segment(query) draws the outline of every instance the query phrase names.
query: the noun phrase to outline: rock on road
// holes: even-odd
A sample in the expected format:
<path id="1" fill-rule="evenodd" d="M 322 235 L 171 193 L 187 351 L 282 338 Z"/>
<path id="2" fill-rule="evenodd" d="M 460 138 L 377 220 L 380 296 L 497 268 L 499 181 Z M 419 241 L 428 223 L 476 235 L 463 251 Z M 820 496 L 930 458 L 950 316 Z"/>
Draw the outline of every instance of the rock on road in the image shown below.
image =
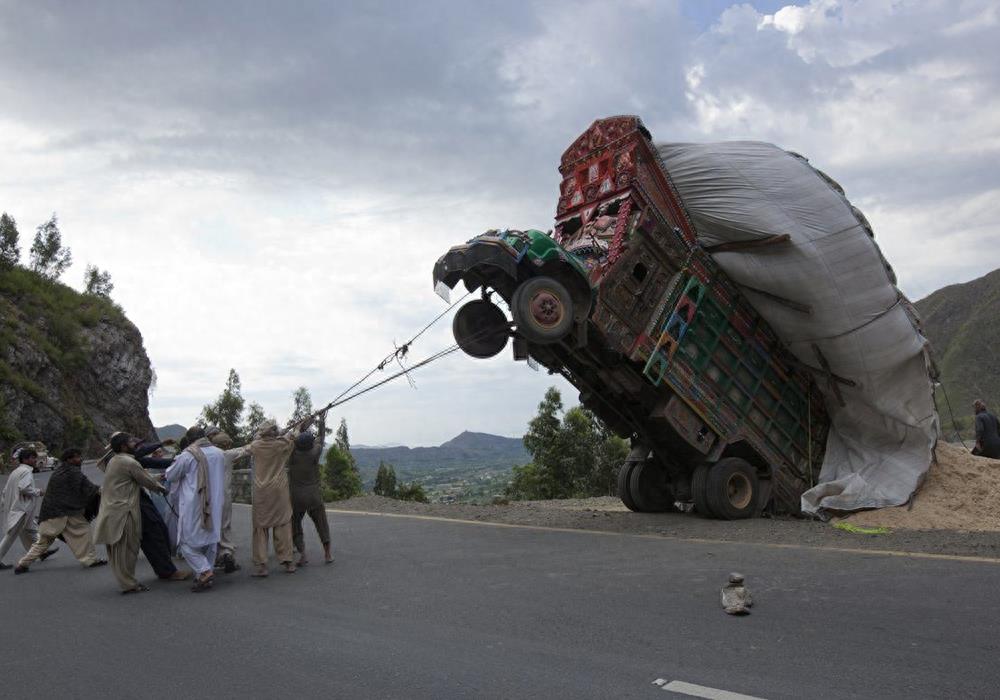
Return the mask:
<path id="1" fill-rule="evenodd" d="M 0 673 L 9 692 L 23 697 L 234 697 L 564 698 L 687 697 L 652 685 L 657 678 L 679 688 L 694 684 L 762 698 L 986 697 L 996 689 L 999 611 L 993 603 L 1000 580 L 1000 564 L 959 558 L 885 555 L 759 544 L 710 543 L 628 535 L 562 531 L 339 512 L 330 513 L 337 563 L 326 567 L 309 521 L 306 530 L 313 563 L 291 576 L 276 571 L 264 581 L 248 577 L 249 507 L 235 506 L 235 529 L 244 571 L 220 578 L 213 592 L 193 596 L 185 583 L 158 583 L 141 557 L 137 571 L 152 592 L 120 597 L 109 569 L 79 569 L 66 547 L 24 576 L 0 573 L 4 633 L 0 641 Z M 721 611 L 719 590 L 732 570 L 743 572 L 756 602 L 750 617 L 734 618 Z"/>

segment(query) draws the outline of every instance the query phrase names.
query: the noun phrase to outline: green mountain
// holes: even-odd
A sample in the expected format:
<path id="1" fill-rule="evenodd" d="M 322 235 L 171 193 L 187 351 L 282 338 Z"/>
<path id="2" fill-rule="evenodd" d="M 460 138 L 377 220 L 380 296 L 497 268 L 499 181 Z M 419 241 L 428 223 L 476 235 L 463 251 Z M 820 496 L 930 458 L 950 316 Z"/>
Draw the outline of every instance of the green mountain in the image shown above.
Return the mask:
<path id="1" fill-rule="evenodd" d="M 187 428 L 178 424 L 168 424 L 170 425 L 155 428 L 157 439 L 161 441 L 169 439 L 179 440 L 187 432 Z"/>
<path id="2" fill-rule="evenodd" d="M 944 391 L 940 387 L 936 395 L 938 406 L 946 432 L 951 427 L 945 393 L 963 430 L 971 425 L 972 403 L 975 398 L 982 398 L 993 411 L 1000 409 L 1000 269 L 974 280 L 941 288 L 914 304 L 922 319 L 924 333 L 931 343 L 939 370 Z"/>
<path id="3" fill-rule="evenodd" d="M 79 447 L 93 453 L 102 448 L 111 432 L 122 429 L 143 437 L 154 434 L 148 415 L 148 395 L 153 375 L 140 332 L 125 316 L 122 310 L 106 297 L 86 295 L 22 267 L 0 269 L 0 447 L 5 453 L 12 444 L 22 439 L 43 441 L 54 455 L 67 446 Z"/>
<path id="4" fill-rule="evenodd" d="M 354 446 L 351 450 L 364 480 L 373 479 L 381 460 L 394 466 L 398 475 L 408 479 L 432 472 L 444 470 L 468 472 L 496 469 L 506 470 L 530 462 L 531 458 L 520 439 L 466 431 L 437 447 L 368 447 Z"/>

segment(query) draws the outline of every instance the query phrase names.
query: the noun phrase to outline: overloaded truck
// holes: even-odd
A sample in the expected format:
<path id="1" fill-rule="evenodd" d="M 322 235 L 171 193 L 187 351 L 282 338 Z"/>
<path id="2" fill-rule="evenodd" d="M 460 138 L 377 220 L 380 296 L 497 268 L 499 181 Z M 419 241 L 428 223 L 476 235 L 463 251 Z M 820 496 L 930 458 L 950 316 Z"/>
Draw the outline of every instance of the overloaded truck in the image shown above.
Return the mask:
<path id="1" fill-rule="evenodd" d="M 535 361 L 578 387 L 582 403 L 620 436 L 630 439 L 632 449 L 617 478 L 620 498 L 629 509 L 645 512 L 665 511 L 686 502 L 702 515 L 726 519 L 753 517 L 765 511 L 798 513 L 801 494 L 817 482 L 830 422 L 810 370 L 800 364 L 710 255 L 716 251 L 699 245 L 683 205 L 643 123 L 635 116 L 598 120 L 565 151 L 559 169 L 562 176 L 555 225 L 552 232 L 493 230 L 449 250 L 434 266 L 435 287 L 453 288 L 460 282 L 481 296 L 459 308 L 452 323 L 456 342 L 470 356 L 487 359 L 501 352 L 512 338 L 514 359 Z"/>

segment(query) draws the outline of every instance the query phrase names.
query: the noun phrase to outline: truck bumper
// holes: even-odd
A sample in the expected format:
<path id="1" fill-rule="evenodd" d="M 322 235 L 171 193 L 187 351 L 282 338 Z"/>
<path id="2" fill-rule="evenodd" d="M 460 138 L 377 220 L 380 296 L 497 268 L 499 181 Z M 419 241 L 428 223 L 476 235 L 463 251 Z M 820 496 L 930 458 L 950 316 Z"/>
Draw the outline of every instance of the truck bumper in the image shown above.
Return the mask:
<path id="1" fill-rule="evenodd" d="M 433 272 L 433 280 L 435 288 L 440 282 L 453 289 L 460 280 L 466 279 L 466 286 L 471 290 L 481 285 L 481 275 L 475 271 L 486 267 L 491 267 L 504 273 L 512 280 L 516 281 L 518 277 L 518 261 L 511 249 L 504 244 L 491 242 L 477 242 L 471 245 L 454 246 L 436 262 Z"/>

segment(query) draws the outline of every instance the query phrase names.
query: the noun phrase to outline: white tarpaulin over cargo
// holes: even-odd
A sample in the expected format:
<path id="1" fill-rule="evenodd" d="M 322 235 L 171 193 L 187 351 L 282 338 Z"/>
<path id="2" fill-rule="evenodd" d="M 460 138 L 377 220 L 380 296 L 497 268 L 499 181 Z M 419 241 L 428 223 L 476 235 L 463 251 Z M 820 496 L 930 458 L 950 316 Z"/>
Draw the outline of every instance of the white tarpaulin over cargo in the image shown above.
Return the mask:
<path id="1" fill-rule="evenodd" d="M 714 144 L 663 144 L 657 148 L 692 220 L 700 243 L 706 247 L 737 241 L 759 240 L 788 233 L 791 240 L 734 252 L 717 252 L 712 255 L 728 275 L 745 290 L 748 298 L 800 361 L 817 368 L 820 364 L 817 347 L 834 375 L 856 382 L 856 386 L 838 385 L 844 401 L 843 407 L 823 377 L 816 376 L 832 420 L 819 484 L 802 495 L 803 511 L 822 514 L 824 510 L 852 510 L 904 504 L 919 486 L 929 466 L 938 431 L 925 339 L 918 330 L 911 306 L 899 290 L 864 217 L 845 199 L 839 187 L 801 158 L 766 142 L 730 142 Z"/>

